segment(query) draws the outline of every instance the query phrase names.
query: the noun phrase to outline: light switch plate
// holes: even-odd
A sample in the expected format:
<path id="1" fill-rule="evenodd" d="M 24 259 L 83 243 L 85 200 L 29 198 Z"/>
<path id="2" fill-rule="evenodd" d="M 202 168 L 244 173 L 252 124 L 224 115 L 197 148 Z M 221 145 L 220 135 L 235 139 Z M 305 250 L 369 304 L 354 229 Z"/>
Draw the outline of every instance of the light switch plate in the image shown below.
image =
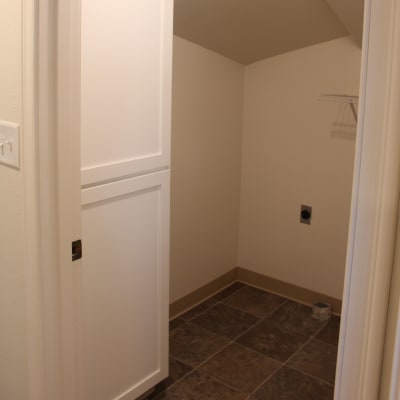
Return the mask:
<path id="1" fill-rule="evenodd" d="M 20 165 L 20 132 L 19 125 L 14 123 L 4 121 L 0 121 L 0 163 L 14 168 L 19 169 Z"/>

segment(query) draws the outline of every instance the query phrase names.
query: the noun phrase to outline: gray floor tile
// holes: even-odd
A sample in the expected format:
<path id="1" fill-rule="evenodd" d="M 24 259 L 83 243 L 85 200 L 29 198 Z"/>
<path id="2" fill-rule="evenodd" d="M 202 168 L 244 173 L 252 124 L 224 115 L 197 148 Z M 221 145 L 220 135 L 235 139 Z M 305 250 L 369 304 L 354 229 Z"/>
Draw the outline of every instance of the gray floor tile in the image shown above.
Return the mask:
<path id="1" fill-rule="evenodd" d="M 207 310 L 217 303 L 217 301 L 215 298 L 211 298 L 207 300 L 196 306 L 187 312 L 180 316 L 180 318 L 186 321 L 189 321 L 193 319 Z"/>
<path id="2" fill-rule="evenodd" d="M 290 359 L 287 365 L 305 373 L 323 380 L 332 384 L 334 384 L 335 376 L 337 353 L 337 346 L 326 343 L 316 339 L 313 339 Z"/>
<path id="3" fill-rule="evenodd" d="M 305 375 L 302 373 L 286 367 L 283 367 L 264 383 L 253 396 L 253 400 L 333 400 L 333 386 L 322 382 L 318 380 Z"/>
<path id="4" fill-rule="evenodd" d="M 308 337 L 299 333 L 283 329 L 280 324 L 267 318 L 250 330 L 235 341 L 256 351 L 274 359 L 283 362 L 287 360 L 303 345 L 310 339 Z"/>
<path id="5" fill-rule="evenodd" d="M 276 370 L 280 367 L 280 363 L 253 351 L 243 346 L 233 343 L 228 346 L 214 356 L 199 368 L 199 371 L 215 378 L 219 381 L 241 392 L 250 394 L 258 387 Z"/>
<path id="6" fill-rule="evenodd" d="M 316 338 L 320 340 L 334 345 L 338 345 L 339 336 L 340 328 L 340 318 L 336 316 L 332 316 L 326 327 L 321 330 L 316 337 Z"/>
<path id="7" fill-rule="evenodd" d="M 184 320 L 177 317 L 169 322 L 169 330 L 171 331 L 175 329 L 186 322 Z"/>
<path id="8" fill-rule="evenodd" d="M 237 337 L 259 321 L 260 319 L 252 315 L 228 306 L 224 304 L 219 303 L 193 320 L 192 323 L 196 324 L 219 335 L 232 339 Z"/>
<path id="9" fill-rule="evenodd" d="M 245 285 L 244 284 L 239 282 L 236 282 L 221 291 L 214 296 L 212 297 L 215 299 L 219 301 L 225 299 L 230 296 Z"/>
<path id="10" fill-rule="evenodd" d="M 170 332 L 170 355 L 180 361 L 192 367 L 196 367 L 197 366 L 230 342 L 227 339 L 219 336 L 198 326 L 191 323 L 187 323 Z"/>
<path id="11" fill-rule="evenodd" d="M 147 400 L 327 400 L 332 400 L 333 396 L 340 318 L 333 316 L 329 322 L 322 323 L 312 318 L 311 307 L 306 306 L 240 283 L 235 283 L 176 319 L 170 321 L 170 370 L 169 377 L 155 387 L 155 391 L 148 396 Z"/>
<path id="12" fill-rule="evenodd" d="M 244 286 L 223 302 L 227 304 L 259 317 L 263 318 L 275 310 L 287 300 L 279 296 L 274 295 L 253 287 Z"/>
<path id="13" fill-rule="evenodd" d="M 189 373 L 193 369 L 191 367 L 171 357 L 169 359 L 169 376 L 160 383 L 156 385 L 154 392 L 149 395 L 145 400 L 150 400 L 154 399 L 158 395 L 166 390 L 170 386 L 183 377 Z"/>
<path id="14" fill-rule="evenodd" d="M 311 337 L 317 333 L 320 329 L 326 325 L 326 322 L 320 322 L 312 317 L 312 308 L 308 306 L 298 303 L 292 301 L 288 301 L 273 313 L 269 318 L 270 318 L 278 323 L 285 329 Z"/>
<path id="15" fill-rule="evenodd" d="M 176 384 L 167 389 L 167 391 L 155 398 L 158 400 L 244 400 L 247 398 L 247 394 L 240 393 L 226 386 L 210 377 L 195 371 L 194 371 Z"/>

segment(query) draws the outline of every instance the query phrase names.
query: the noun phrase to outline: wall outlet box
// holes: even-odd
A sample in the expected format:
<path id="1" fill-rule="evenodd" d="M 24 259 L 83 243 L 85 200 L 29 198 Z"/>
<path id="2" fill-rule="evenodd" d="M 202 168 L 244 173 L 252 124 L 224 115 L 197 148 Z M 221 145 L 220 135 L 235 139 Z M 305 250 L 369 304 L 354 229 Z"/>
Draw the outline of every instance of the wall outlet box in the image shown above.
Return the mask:
<path id="1" fill-rule="evenodd" d="M 14 168 L 19 169 L 20 165 L 20 132 L 19 125 L 11 122 L 4 121 L 0 121 L 0 163 L 8 166 Z"/>
<path id="2" fill-rule="evenodd" d="M 312 207 L 310 206 L 305 205 L 301 205 L 300 216 L 300 221 L 301 223 L 310 225 L 311 224 L 312 212 Z"/>

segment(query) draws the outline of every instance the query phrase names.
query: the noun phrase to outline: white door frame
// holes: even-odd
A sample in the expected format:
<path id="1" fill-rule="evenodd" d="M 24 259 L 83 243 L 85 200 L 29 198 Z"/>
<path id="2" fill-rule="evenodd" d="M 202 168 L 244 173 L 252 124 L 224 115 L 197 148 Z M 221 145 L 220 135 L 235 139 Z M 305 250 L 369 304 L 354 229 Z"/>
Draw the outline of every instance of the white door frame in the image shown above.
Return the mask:
<path id="1" fill-rule="evenodd" d="M 387 328 L 385 338 L 385 344 L 383 360 L 380 400 L 398 400 L 400 395 L 400 235 L 397 234 L 395 246 L 395 253 L 393 267 L 392 279 L 390 289 L 390 298 Z M 400 25 L 398 22 L 394 29 L 393 38 L 393 45 L 396 50 L 393 54 L 393 71 L 400 71 Z M 392 110 L 400 110 L 400 94 L 398 90 L 392 93 L 390 104 Z M 400 113 L 394 111 L 391 116 L 395 120 L 394 125 L 397 129 L 397 135 L 399 135 L 400 117 Z M 398 72 L 392 79 L 391 85 L 395 88 L 400 88 L 400 75 Z M 400 22 L 400 7 L 398 3 L 393 11 L 396 15 L 395 20 Z M 400 215 L 398 215 L 397 232 L 400 228 Z"/>
<path id="2" fill-rule="evenodd" d="M 21 172 L 23 176 L 24 210 L 25 217 L 24 242 L 24 249 L 25 295 L 27 320 L 28 378 L 29 396 L 33 399 L 39 399 L 44 392 L 44 360 L 43 351 L 45 344 L 43 340 L 42 310 L 43 306 L 41 297 L 43 285 L 41 281 L 42 275 L 41 267 L 40 204 L 38 197 L 41 193 L 38 180 L 39 161 L 38 156 L 37 127 L 36 68 L 36 51 L 37 39 L 36 35 L 37 13 L 35 0 L 23 0 L 22 5 L 22 96 L 22 117 L 21 126 L 22 138 L 20 151 L 21 165 Z"/>
<path id="3" fill-rule="evenodd" d="M 25 216 L 25 244 L 24 248 L 26 293 L 28 352 L 29 400 L 62 399 L 60 331 L 59 305 L 60 301 L 58 258 L 58 206 L 56 186 L 57 178 L 57 157 L 55 153 L 56 135 L 56 51 L 56 16 L 57 2 L 50 0 L 22 0 L 22 85 L 23 107 L 21 161 L 24 184 Z"/>
<path id="4" fill-rule="evenodd" d="M 400 52 L 398 41 L 400 19 L 398 11 L 399 5 L 398 0 L 366 0 L 365 8 L 364 44 L 362 62 L 361 93 L 352 204 L 343 307 L 335 392 L 335 400 L 359 399 L 366 400 L 374 400 L 378 399 L 390 284 L 392 271 L 396 231 L 400 183 L 399 174 L 400 148 L 400 124 L 397 107 L 400 91 L 398 83 L 398 59 Z"/>
<path id="5" fill-rule="evenodd" d="M 335 400 L 376 400 L 378 396 L 389 288 L 393 259 L 399 186 L 400 134 L 400 122 L 393 106 L 400 93 L 395 69 L 400 53 L 398 43 L 400 19 L 397 0 L 366 0 L 361 95 L 352 206 L 341 334 L 335 395 Z M 70 240 L 60 240 L 59 223 L 66 223 L 68 199 L 58 199 L 58 184 L 56 172 L 64 157 L 76 157 L 70 133 L 79 126 L 79 104 L 70 102 L 70 113 L 58 115 L 58 125 L 63 131 L 55 137 L 56 122 L 54 118 L 57 95 L 55 77 L 57 55 L 54 40 L 57 36 L 56 12 L 53 0 L 24 0 L 24 114 L 26 118 L 25 143 L 23 152 L 27 225 L 25 253 L 27 260 L 37 260 L 33 263 L 26 261 L 27 293 L 31 383 L 31 400 L 75 400 L 74 393 L 64 391 L 69 385 L 67 375 L 71 380 L 76 372 L 73 357 L 65 363 L 62 352 L 71 345 L 61 331 L 60 313 L 70 312 L 62 307 L 60 283 L 63 267 L 58 255 L 70 257 Z M 65 10 L 66 19 L 60 22 L 58 29 L 65 40 L 75 40 L 80 29 L 66 25 L 76 10 L 71 7 L 73 0 L 59 0 L 57 5 Z M 69 94 L 71 102 L 77 83 L 68 71 L 71 66 L 67 60 L 59 60 L 68 78 L 57 89 Z M 80 232 L 72 220 L 67 220 L 75 234 Z M 54 219 L 59 210 L 62 214 L 61 221 Z M 70 371 L 62 371 L 62 366 L 69 366 Z M 70 172 L 61 170 L 65 177 Z"/>
<path id="6" fill-rule="evenodd" d="M 397 235 L 396 242 L 396 248 L 390 295 L 388 321 L 385 341 L 385 345 L 383 361 L 381 387 L 380 400 L 398 400 L 400 395 L 400 235 Z M 398 219 L 398 227 L 400 223 L 400 219 Z"/>

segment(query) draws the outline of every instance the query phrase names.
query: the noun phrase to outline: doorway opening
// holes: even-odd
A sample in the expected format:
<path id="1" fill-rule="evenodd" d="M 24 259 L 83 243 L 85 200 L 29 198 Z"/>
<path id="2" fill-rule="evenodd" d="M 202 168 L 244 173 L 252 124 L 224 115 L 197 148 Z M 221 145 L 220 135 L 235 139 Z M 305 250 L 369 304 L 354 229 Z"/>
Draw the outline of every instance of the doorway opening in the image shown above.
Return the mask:
<path id="1" fill-rule="evenodd" d="M 283 3 L 278 7 L 265 2 L 260 10 L 244 1 L 233 4 L 223 1 L 215 2 L 175 1 L 171 175 L 171 317 L 178 316 L 190 306 L 206 301 L 199 308 L 209 317 L 216 305 L 209 300 L 215 292 L 233 280 L 245 285 L 229 300 L 236 305 L 231 307 L 246 312 L 238 302 L 259 302 L 276 295 L 307 306 L 309 320 L 304 316 L 300 325 L 312 320 L 311 304 L 320 301 L 330 304 L 334 315 L 327 329 L 336 339 L 324 347 L 331 360 L 337 341 L 346 259 L 357 123 L 357 105 L 360 77 L 363 4 L 359 6 L 359 13 L 350 26 L 344 14 L 330 2 L 308 2 L 297 10 Z M 312 348 L 320 343 L 320 338 L 304 335 L 308 338 L 284 360 L 274 360 L 281 363 L 279 370 L 285 375 L 286 363 L 293 357 L 312 357 Z M 334 371 L 327 379 L 297 367 L 296 371 L 330 386 L 333 397 Z M 313 209 L 306 224 L 302 223 L 304 206 Z M 283 307 L 280 312 L 290 321 L 289 311 Z M 263 382 L 267 387 L 270 378 L 276 374 L 271 373 Z M 260 386 L 246 393 L 253 396 Z M 182 318 L 171 323 L 175 327 Z M 262 318 L 272 319 L 272 313 Z M 179 336 L 175 330 L 171 338 Z M 291 302 L 285 308 L 295 307 Z"/>

